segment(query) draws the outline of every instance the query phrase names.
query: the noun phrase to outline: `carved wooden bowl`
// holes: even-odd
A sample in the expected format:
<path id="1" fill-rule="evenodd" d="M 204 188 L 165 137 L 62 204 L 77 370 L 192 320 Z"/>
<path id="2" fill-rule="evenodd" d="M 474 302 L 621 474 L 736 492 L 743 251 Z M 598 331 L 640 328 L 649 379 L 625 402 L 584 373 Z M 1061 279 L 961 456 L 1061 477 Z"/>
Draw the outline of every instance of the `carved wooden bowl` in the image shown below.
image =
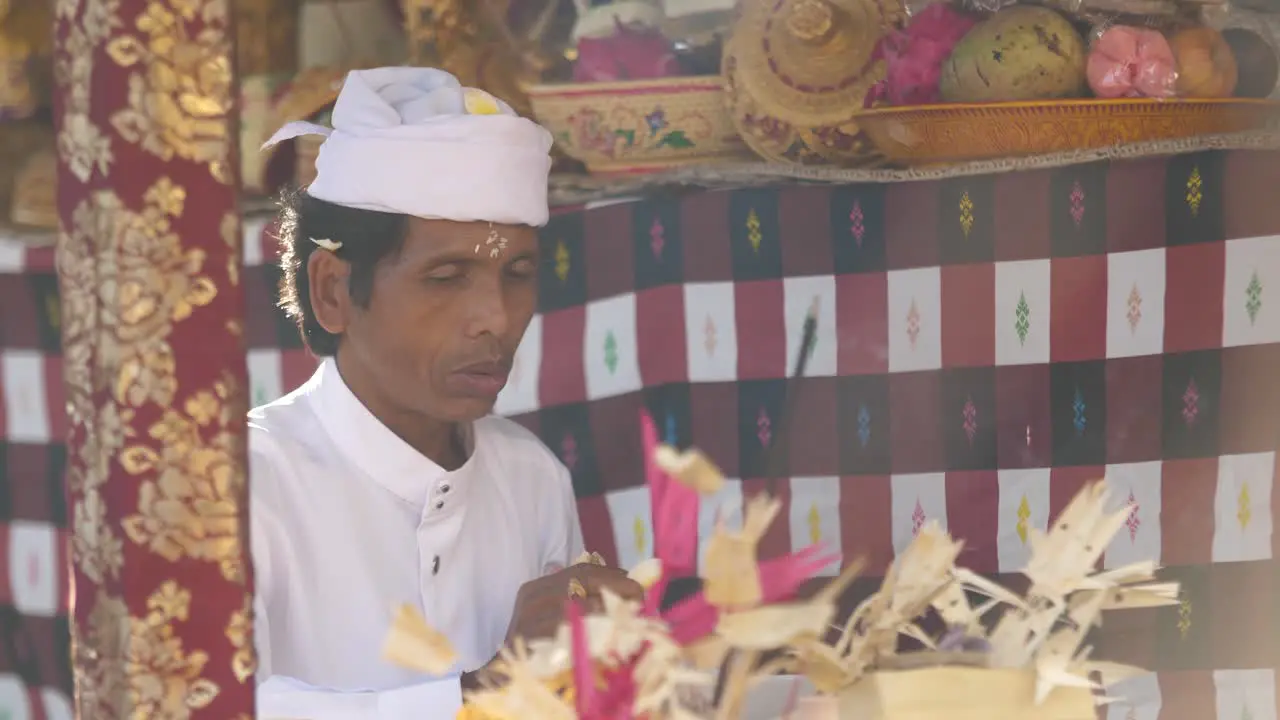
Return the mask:
<path id="1" fill-rule="evenodd" d="M 896 164 L 917 166 L 1090 149 L 1147 141 L 1168 140 L 1263 129 L 1280 118 L 1280 103 L 1264 100 L 1230 98 L 1171 100 L 1141 99 L 1099 99 L 977 104 L 947 104 L 878 108 L 858 114 L 855 121 L 882 154 Z"/>

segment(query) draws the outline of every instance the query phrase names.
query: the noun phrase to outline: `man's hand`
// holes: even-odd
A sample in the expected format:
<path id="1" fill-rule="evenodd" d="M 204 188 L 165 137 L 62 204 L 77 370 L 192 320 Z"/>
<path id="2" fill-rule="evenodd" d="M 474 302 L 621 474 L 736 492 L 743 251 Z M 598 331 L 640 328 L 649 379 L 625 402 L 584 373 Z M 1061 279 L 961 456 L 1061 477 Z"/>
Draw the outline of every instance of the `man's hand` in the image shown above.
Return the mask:
<path id="1" fill-rule="evenodd" d="M 584 563 L 574 565 L 560 571 L 524 584 L 518 592 L 506 641 L 508 645 L 517 637 L 532 639 L 552 637 L 565 616 L 565 604 L 572 598 L 570 588 L 585 601 L 588 612 L 600 608 L 600 591 L 606 589 L 628 600 L 642 600 L 644 592 L 640 585 L 629 578 L 622 569 Z"/>

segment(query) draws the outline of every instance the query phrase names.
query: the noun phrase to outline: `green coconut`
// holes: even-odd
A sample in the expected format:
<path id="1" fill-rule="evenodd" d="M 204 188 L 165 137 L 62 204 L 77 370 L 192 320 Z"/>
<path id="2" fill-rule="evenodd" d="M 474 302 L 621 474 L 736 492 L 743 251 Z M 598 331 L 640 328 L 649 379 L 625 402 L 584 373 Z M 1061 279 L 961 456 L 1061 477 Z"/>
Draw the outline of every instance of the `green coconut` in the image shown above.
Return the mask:
<path id="1" fill-rule="evenodd" d="M 1081 36 L 1065 17 L 1050 9 L 1038 6 L 1018 5 L 998 12 L 977 25 L 960 40 L 943 66 L 939 85 L 941 97 L 948 102 L 993 102 L 1078 97 L 1085 94 L 1087 49 Z"/>

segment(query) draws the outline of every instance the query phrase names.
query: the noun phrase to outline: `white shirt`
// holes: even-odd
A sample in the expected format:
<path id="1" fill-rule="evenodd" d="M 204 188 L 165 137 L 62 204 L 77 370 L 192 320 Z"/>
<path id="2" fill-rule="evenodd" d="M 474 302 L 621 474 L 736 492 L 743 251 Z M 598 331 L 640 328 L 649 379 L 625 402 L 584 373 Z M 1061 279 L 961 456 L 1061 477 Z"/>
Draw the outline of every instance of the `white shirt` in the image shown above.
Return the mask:
<path id="1" fill-rule="evenodd" d="M 471 426 L 471 455 L 464 465 L 451 473 L 416 451 L 377 420 L 346 386 L 330 358 L 302 388 L 249 414 L 251 544 L 256 578 L 255 632 L 259 654 L 259 711 L 262 718 L 306 713 L 311 719 L 404 717 L 387 709 L 407 688 L 416 693 L 417 718 L 452 717 L 459 699 L 458 673 L 481 667 L 495 655 L 504 639 L 520 585 L 568 564 L 582 552 L 582 540 L 570 475 L 556 457 L 531 433 L 509 420 L 487 416 Z M 386 663 L 380 654 L 395 605 L 407 602 L 417 607 L 432 626 L 447 634 L 461 658 L 450 677 L 429 679 Z M 299 697 L 318 706 L 298 708 Z"/>

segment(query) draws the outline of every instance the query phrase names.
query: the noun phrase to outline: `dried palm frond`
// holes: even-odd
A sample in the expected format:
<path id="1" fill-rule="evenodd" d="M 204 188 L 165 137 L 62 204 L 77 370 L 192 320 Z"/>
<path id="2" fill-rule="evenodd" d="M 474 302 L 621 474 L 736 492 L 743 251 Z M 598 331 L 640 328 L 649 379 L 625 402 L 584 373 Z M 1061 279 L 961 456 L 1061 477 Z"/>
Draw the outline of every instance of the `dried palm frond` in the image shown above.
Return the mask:
<path id="1" fill-rule="evenodd" d="M 1106 510 L 1109 496 L 1104 481 L 1086 485 L 1045 532 L 1029 532 L 1028 591 L 1021 595 L 956 564 L 964 545 L 935 523 L 926 524 L 890 565 L 879 589 L 861 602 L 844 622 L 833 625 L 840 597 L 863 568 L 861 560 L 853 562 L 807 601 L 794 599 L 799 586 L 836 559 L 817 546 L 779 558 L 759 560 L 758 545 L 781 509 L 781 502 L 762 493 L 746 500 L 741 527 L 731 529 L 718 517 L 701 561 L 702 590 L 662 612 L 658 601 L 674 574 L 691 568 L 699 496 L 717 492 L 725 480 L 717 468 L 697 451 L 679 451 L 659 444 L 648 416 L 643 419 L 647 473 L 654 507 L 655 557 L 638 564 L 629 574 L 649 590 L 644 603 L 628 602 L 606 590 L 599 613 L 584 615 L 575 600 L 557 635 L 504 650 L 496 666 L 505 681 L 468 696 L 464 714 L 472 720 L 601 720 L 618 716 L 653 720 L 737 720 L 750 688 L 765 676 L 782 671 L 803 674 L 820 694 L 844 696 L 874 694 L 912 674 L 948 679 L 950 697 L 964 697 L 976 687 L 997 688 L 1031 677 L 1017 703 L 1045 703 L 1046 713 L 1073 713 L 1081 696 L 1142 672 L 1129 666 L 1091 659 L 1084 638 L 1106 610 L 1176 604 L 1178 583 L 1155 581 L 1156 563 L 1141 562 L 1102 571 L 1094 569 L 1128 513 Z M 387 659 L 417 670 L 438 674 L 456 662 L 446 639 L 410 609 L 400 609 L 388 642 Z M 926 633 L 919 621 L 932 610 L 947 626 L 942 634 Z M 898 653 L 901 637 L 915 638 L 926 650 Z M 983 618 L 999 605 L 1005 612 L 989 633 Z M 705 707 L 712 686 L 716 686 L 717 707 Z M 602 563 L 600 556 L 587 553 L 578 562 Z M 1030 709 L 1017 717 L 1039 717 Z"/>

